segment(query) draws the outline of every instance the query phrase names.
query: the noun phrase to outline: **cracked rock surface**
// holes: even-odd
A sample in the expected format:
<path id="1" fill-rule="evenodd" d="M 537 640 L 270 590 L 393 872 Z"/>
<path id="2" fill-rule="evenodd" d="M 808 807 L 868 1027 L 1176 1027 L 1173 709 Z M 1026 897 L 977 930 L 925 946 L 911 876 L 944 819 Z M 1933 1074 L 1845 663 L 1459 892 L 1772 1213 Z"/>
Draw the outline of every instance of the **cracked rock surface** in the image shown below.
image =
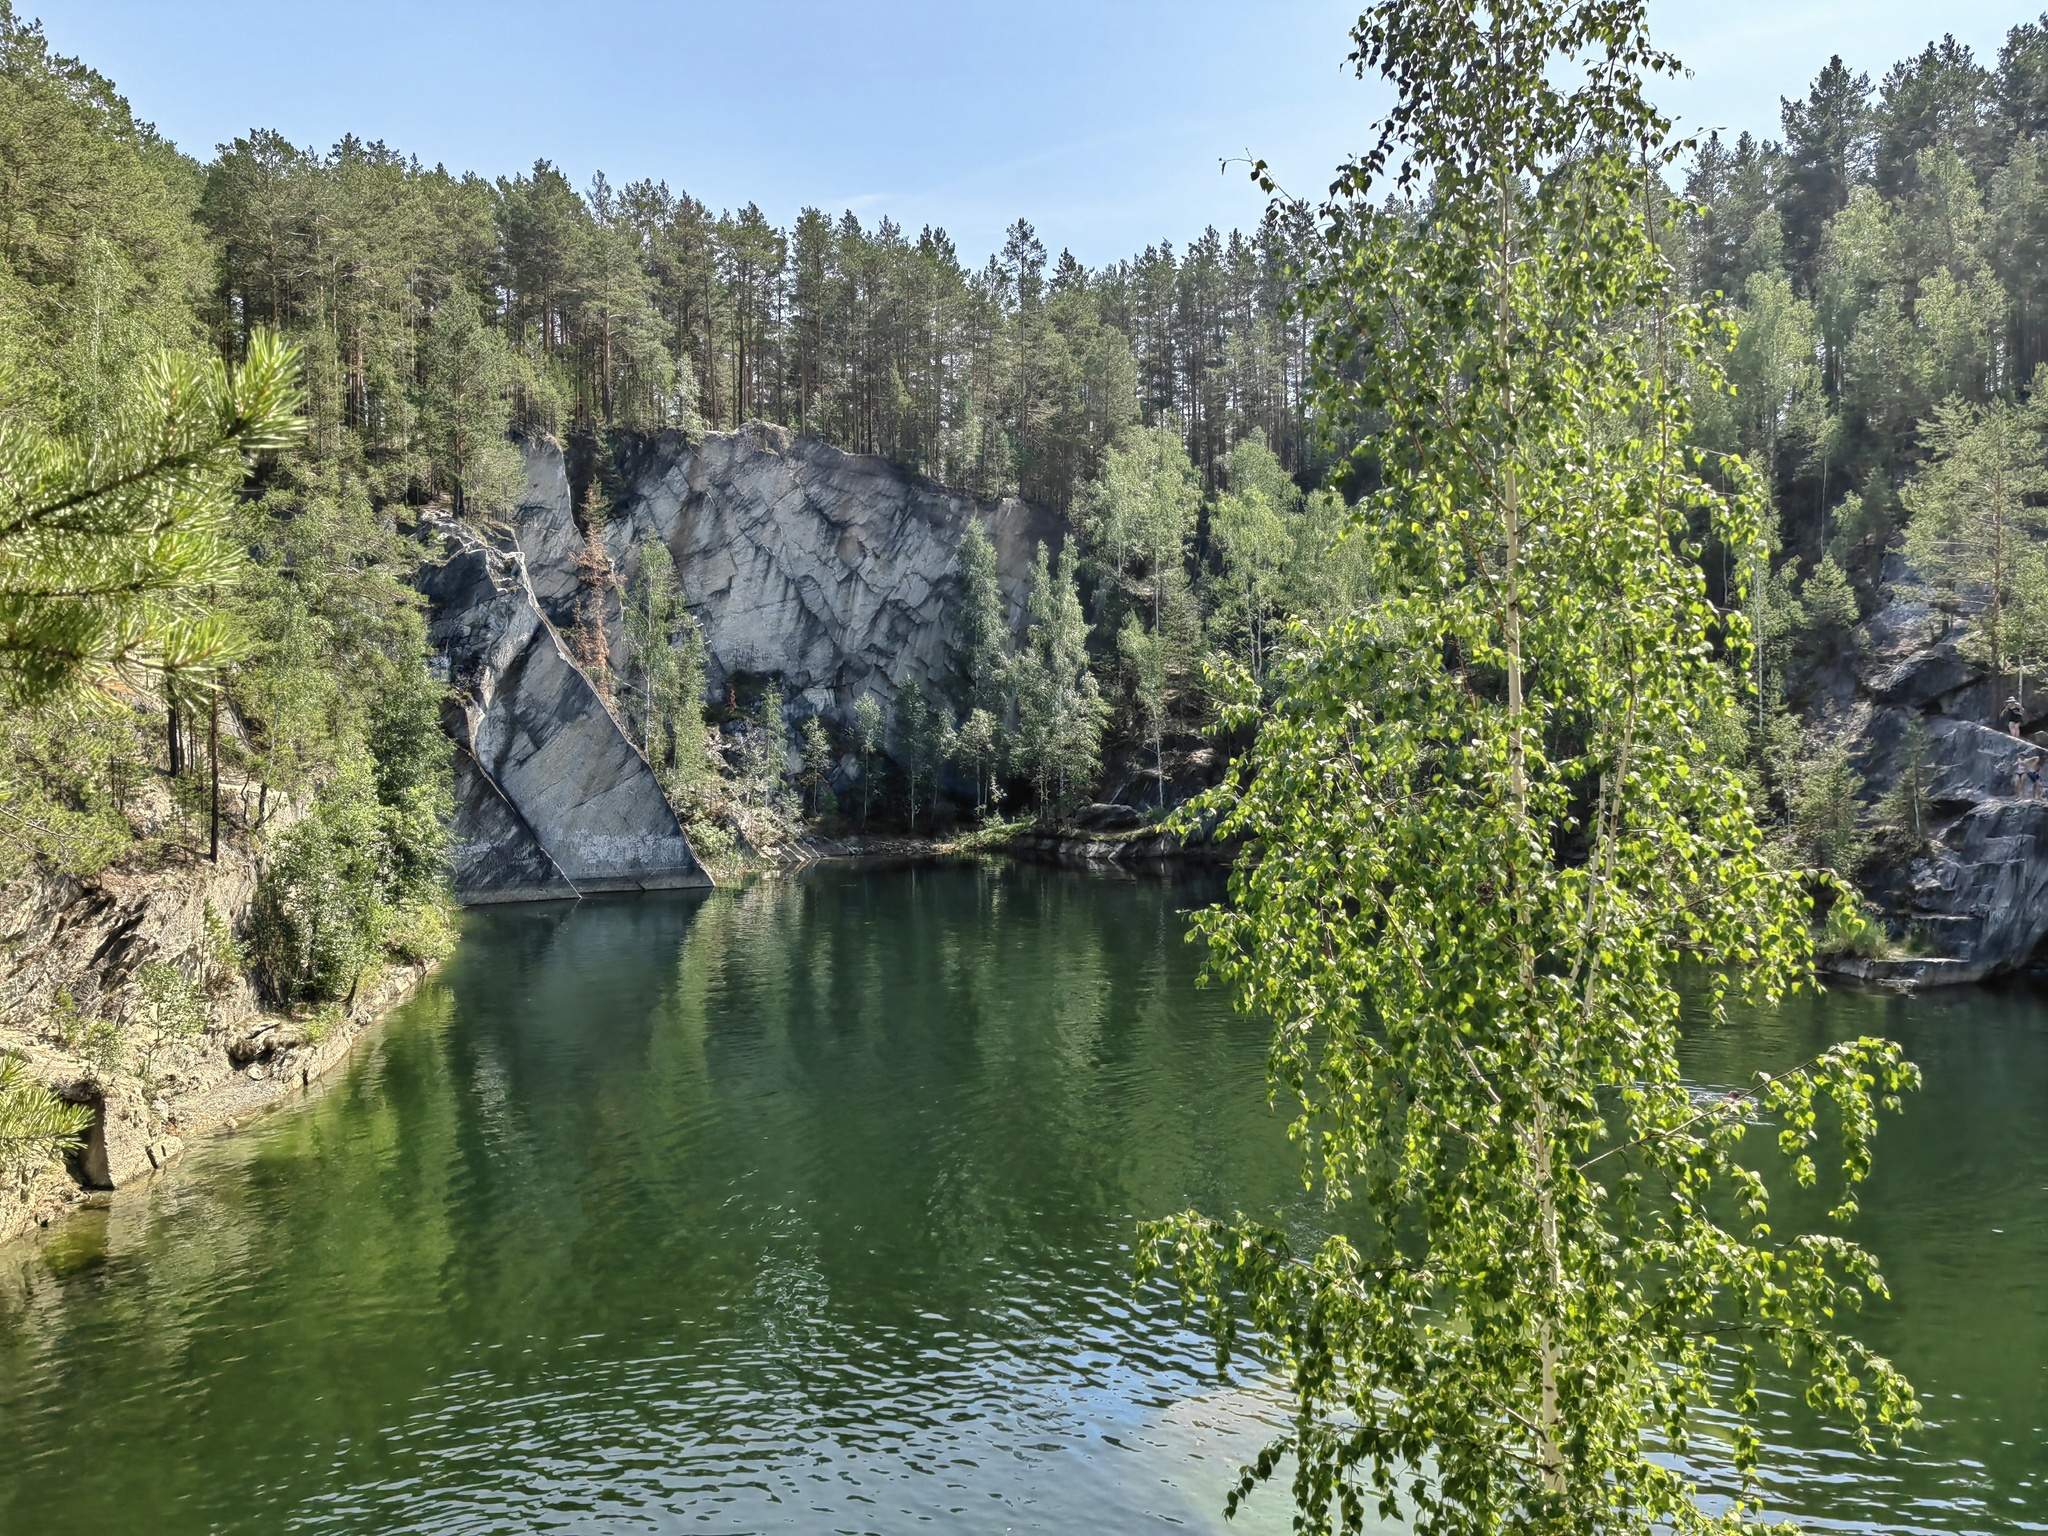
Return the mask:
<path id="1" fill-rule="evenodd" d="M 442 548 L 421 570 L 418 584 L 431 603 L 429 637 L 452 690 L 443 721 L 455 743 L 458 797 L 451 876 L 457 898 L 467 903 L 568 897 L 595 892 L 708 886 L 710 882 L 651 769 L 542 613 L 527 579 L 525 557 L 516 549 L 500 549 L 449 518 L 428 520 Z"/>
<path id="2" fill-rule="evenodd" d="M 684 602 L 699 622 L 707 648 L 707 685 L 715 696 L 739 679 L 777 677 L 794 714 L 815 713 L 845 727 L 861 694 L 874 691 L 889 710 L 910 686 L 945 682 L 961 589 L 957 551 L 970 523 L 980 523 L 993 545 L 1013 627 L 1022 630 L 1032 562 L 1039 544 L 1062 547 L 1066 524 L 1053 513 L 1015 498 L 981 499 L 942 487 L 877 456 L 851 454 L 758 422 L 692 443 L 672 433 L 647 440 L 621 458 L 622 485 L 606 534 L 607 552 L 622 587 L 630 592 L 648 539 L 664 541 L 673 557 Z M 517 536 L 537 599 L 557 627 L 573 623 L 583 545 L 561 449 L 539 441 L 527 448 L 528 489 L 516 514 Z M 626 661 L 616 591 L 607 600 L 614 666 Z"/>
<path id="3" fill-rule="evenodd" d="M 1860 648 L 1822 676 L 1825 718 L 1844 734 L 1871 803 L 1896 786 L 1906 768 L 1908 731 L 1917 716 L 1927 732 L 1922 771 L 1925 817 L 1916 851 L 1876 873 L 1871 892 L 1892 931 L 1922 953 L 1907 959 L 1837 961 L 1834 969 L 1869 979 L 1924 983 L 1967 982 L 2011 973 L 2036 964 L 2048 932 L 2048 799 L 2034 798 L 2014 782 L 2021 763 L 2048 748 L 1985 724 L 1995 715 L 2002 697 L 1982 666 L 1967 660 L 1959 645 L 1964 627 L 1946 624 L 1926 602 L 1908 570 L 1893 559 L 1885 604 L 1859 631 Z M 2048 707 L 2029 684 L 2029 726 L 2038 726 Z"/>

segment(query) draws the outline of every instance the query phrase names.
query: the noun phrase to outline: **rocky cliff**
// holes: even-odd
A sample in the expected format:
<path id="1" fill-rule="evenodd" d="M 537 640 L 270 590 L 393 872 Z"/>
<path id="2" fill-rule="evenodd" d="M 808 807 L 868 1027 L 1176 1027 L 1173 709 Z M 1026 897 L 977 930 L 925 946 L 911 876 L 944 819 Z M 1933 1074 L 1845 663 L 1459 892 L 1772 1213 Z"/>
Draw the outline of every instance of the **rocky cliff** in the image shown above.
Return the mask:
<path id="1" fill-rule="evenodd" d="M 455 746 L 458 802 L 450 876 L 458 899 L 468 903 L 565 897 L 594 892 L 709 886 L 709 881 L 648 764 L 569 653 L 536 601 L 521 551 L 496 547 L 454 520 L 437 519 L 427 525 L 439 548 L 422 569 L 418 584 L 433 606 L 428 634 L 451 691 L 443 718 Z"/>
<path id="2" fill-rule="evenodd" d="M 1839 962 L 1838 969 L 1871 979 L 1932 983 L 1972 981 L 2014 972 L 2037 964 L 2048 932 L 2048 801 L 2025 795 L 2014 779 L 2022 761 L 2044 750 L 2033 736 L 2019 740 L 1988 724 L 2000 703 L 1992 680 L 1965 656 L 1965 627 L 1948 623 L 1928 604 L 1911 571 L 1894 559 L 1887 573 L 1886 602 L 1859 631 L 1855 647 L 1820 676 L 1810 707 L 1824 730 L 1845 738 L 1872 804 L 1911 771 L 1909 734 L 1916 717 L 1924 728 L 1921 828 L 1867 883 L 1888 925 L 1909 958 Z M 2030 714 L 2043 712 L 2029 688 Z"/>
<path id="3" fill-rule="evenodd" d="M 505 537 L 486 537 L 447 518 L 427 519 L 435 551 L 419 577 L 432 609 L 430 636 L 454 693 L 445 719 L 456 749 L 458 801 L 453 880 L 466 903 L 708 883 L 652 772 L 562 641 L 587 597 L 601 605 L 616 672 L 627 667 L 620 602 L 640 578 L 643 550 L 659 540 L 672 556 L 683 600 L 704 634 L 711 697 L 755 681 L 777 680 L 792 714 L 817 714 L 845 728 L 861 695 L 874 693 L 889 710 L 908 688 L 945 683 L 960 591 L 959 546 L 974 523 L 989 535 L 1014 626 L 1022 629 L 1032 563 L 1039 546 L 1061 547 L 1066 525 L 1047 511 L 1016 499 L 984 500 L 948 490 L 877 457 L 851 454 L 759 424 L 692 442 L 672 433 L 623 447 L 603 535 L 613 585 L 589 584 L 589 551 L 563 449 L 545 439 L 526 447 L 527 487 Z"/>
<path id="4" fill-rule="evenodd" d="M 970 523 L 979 522 L 995 547 L 1000 582 L 1021 628 L 1034 553 L 1041 544 L 1061 548 L 1066 524 L 1051 512 L 1014 498 L 986 500 L 951 491 L 876 456 L 853 455 L 773 426 L 752 425 L 692 442 L 668 433 L 625 452 L 605 540 L 612 567 L 627 591 L 640 573 L 640 551 L 651 538 L 668 545 L 684 598 L 706 638 L 708 683 L 714 695 L 747 678 L 779 678 L 791 708 L 847 725 L 859 696 L 872 691 L 888 707 L 911 685 L 944 681 L 959 592 L 958 549 Z M 527 449 L 528 488 L 514 519 L 535 594 L 553 622 L 565 629 L 573 620 L 584 539 L 575 522 L 570 479 L 560 448 L 540 441 Z M 625 661 L 616 592 L 607 609 L 617 666 Z"/>

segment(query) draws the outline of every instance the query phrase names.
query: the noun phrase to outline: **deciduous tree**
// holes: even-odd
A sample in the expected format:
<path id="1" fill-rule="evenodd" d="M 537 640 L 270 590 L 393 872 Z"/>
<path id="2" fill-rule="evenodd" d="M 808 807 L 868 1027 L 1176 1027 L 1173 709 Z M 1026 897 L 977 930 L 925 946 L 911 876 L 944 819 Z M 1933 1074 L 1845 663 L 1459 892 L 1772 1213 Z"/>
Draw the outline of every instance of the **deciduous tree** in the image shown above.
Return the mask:
<path id="1" fill-rule="evenodd" d="M 1891 1044 L 1861 1039 L 1702 1105 L 1680 1074 L 1678 956 L 1700 962 L 1699 985 L 1768 999 L 1811 979 L 1808 908 L 1797 877 L 1771 865 L 1738 781 L 1714 747 L 1738 707 L 1718 647 L 1743 637 L 1708 601 L 1693 532 L 1703 522 L 1739 553 L 1760 544 L 1758 499 L 1717 493 L 1688 454 L 1680 368 L 1711 367 L 1702 317 L 1676 299 L 1661 244 L 1666 125 L 1644 98 L 1643 75 L 1676 67 L 1649 42 L 1640 0 L 1573 0 L 1483 8 L 1456 0 L 1382 0 L 1359 20 L 1355 62 L 1385 78 L 1395 103 L 1319 218 L 1319 393 L 1328 419 L 1379 424 L 1358 447 L 1377 474 L 1357 521 L 1385 559 L 1390 586 L 1370 612 L 1332 627 L 1289 669 L 1239 789 L 1218 797 L 1225 832 L 1246 838 L 1228 905 L 1202 918 L 1216 974 L 1274 1027 L 1273 1087 L 1296 1098 L 1307 1169 L 1342 1230 L 1301 1254 L 1282 1230 L 1190 1214 L 1148 1230 L 1149 1261 L 1171 1264 L 1227 1348 L 1247 1320 L 1293 1394 L 1288 1425 L 1244 1474 L 1240 1496 L 1290 1462 L 1300 1530 L 1361 1529 L 1373 1508 L 1427 1535 L 1734 1530 L 1742 1519 L 1702 1508 L 1683 1462 L 1701 1408 L 1724 1407 L 1728 1454 L 1744 1469 L 1758 1457 L 1756 1358 L 1779 1354 L 1859 1436 L 1912 1418 L 1913 1395 L 1888 1362 L 1840 1331 L 1847 1311 L 1882 1288 L 1874 1260 L 1844 1235 L 1877 1109 L 1912 1078 Z M 1816 1100 L 1834 1100 L 1847 1149 L 1832 1169 L 1835 1229 L 1795 1235 L 1770 1224 L 1767 1185 L 1740 1155 L 1753 1116 L 1768 1116 L 1797 1183 L 1818 1180 Z"/>

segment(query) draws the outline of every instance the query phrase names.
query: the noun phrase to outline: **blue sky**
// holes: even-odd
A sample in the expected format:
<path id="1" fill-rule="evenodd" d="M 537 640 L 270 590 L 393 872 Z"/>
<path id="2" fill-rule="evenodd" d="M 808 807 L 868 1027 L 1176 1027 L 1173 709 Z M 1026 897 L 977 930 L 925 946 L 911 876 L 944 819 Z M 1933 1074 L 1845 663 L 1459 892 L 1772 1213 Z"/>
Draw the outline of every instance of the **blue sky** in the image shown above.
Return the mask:
<path id="1" fill-rule="evenodd" d="M 1220 172 L 1219 161 L 1251 151 L 1272 161 L 1290 188 L 1312 192 L 1363 134 L 1381 97 L 1340 70 L 1355 3 L 1192 0 L 1037 0 L 1033 3 L 846 0 L 583 0 L 580 4 L 422 0 L 281 4 L 276 0 L 14 0 L 20 15 L 41 17 L 55 45 L 111 75 L 143 116 L 195 155 L 256 125 L 323 148 L 349 130 L 459 170 L 509 174 L 546 155 L 581 183 L 601 168 L 617 183 L 648 174 L 722 209 L 754 201 L 779 223 L 806 205 L 947 228 L 969 261 L 985 258 L 1014 217 L 1029 217 L 1049 246 L 1101 264 L 1157 241 L 1255 221 L 1262 203 L 1237 166 Z M 1692 124 L 1776 133 L 1778 97 L 1801 92 L 1832 51 L 1873 75 L 1947 30 L 1989 59 L 2026 7 L 1955 0 L 1943 6 L 1798 0 L 1651 1 L 1658 36 L 1696 71 L 1662 98 Z"/>

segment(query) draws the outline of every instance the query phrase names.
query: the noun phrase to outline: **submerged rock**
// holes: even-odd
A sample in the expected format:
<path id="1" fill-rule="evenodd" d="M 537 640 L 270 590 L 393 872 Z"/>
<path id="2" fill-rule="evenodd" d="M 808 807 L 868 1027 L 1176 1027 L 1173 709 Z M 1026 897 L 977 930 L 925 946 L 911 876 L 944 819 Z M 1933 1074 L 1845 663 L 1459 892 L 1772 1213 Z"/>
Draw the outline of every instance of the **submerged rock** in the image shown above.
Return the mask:
<path id="1" fill-rule="evenodd" d="M 469 902 L 533 899 L 596 892 L 709 886 L 710 882 L 651 769 L 536 603 L 521 552 L 493 547 L 468 527 L 438 517 L 429 521 L 442 549 L 421 571 L 418 583 L 432 605 L 429 634 L 452 689 L 444 720 L 455 742 L 459 799 L 454 831 L 453 882 L 458 899 Z"/>

